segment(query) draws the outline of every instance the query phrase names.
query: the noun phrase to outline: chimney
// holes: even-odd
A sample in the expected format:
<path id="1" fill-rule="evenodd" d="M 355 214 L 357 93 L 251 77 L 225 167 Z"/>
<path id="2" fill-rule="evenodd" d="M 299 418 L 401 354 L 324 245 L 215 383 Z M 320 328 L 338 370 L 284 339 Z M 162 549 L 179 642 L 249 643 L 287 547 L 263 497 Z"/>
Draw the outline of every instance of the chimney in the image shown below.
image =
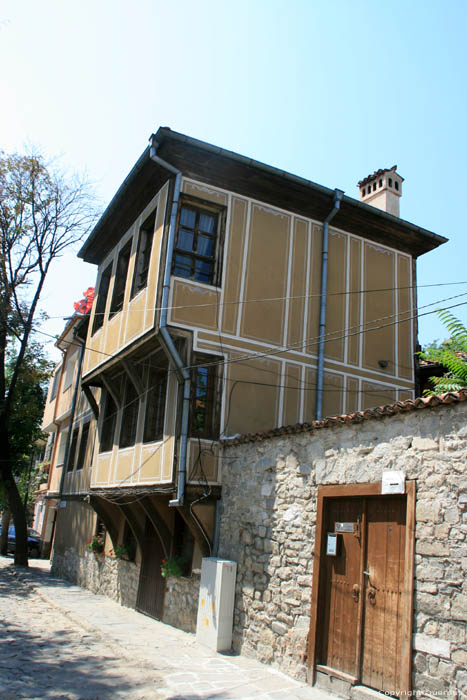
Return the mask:
<path id="1" fill-rule="evenodd" d="M 399 217 L 399 200 L 402 194 L 402 183 L 404 179 L 396 171 L 398 165 L 394 165 L 391 169 L 380 169 L 357 183 L 360 190 L 360 198 L 362 202 L 369 204 L 382 210 Z"/>

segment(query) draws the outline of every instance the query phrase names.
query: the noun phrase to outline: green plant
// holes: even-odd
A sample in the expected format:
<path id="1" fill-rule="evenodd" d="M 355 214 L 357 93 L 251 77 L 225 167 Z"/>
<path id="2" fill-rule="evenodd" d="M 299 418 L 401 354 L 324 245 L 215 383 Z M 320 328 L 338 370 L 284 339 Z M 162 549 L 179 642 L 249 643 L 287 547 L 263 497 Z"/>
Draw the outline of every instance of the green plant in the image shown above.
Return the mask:
<path id="1" fill-rule="evenodd" d="M 102 553 L 104 550 L 104 540 L 102 536 L 98 535 L 94 535 L 93 537 L 88 540 L 87 545 L 88 550 L 95 553 Z"/>
<path id="2" fill-rule="evenodd" d="M 450 333 L 450 339 L 435 347 L 429 347 L 419 354 L 420 358 L 432 362 L 437 363 L 446 368 L 447 372 L 442 377 L 429 377 L 435 388 L 424 390 L 425 395 L 434 395 L 450 391 L 457 391 L 463 388 L 467 388 L 467 328 L 447 310 L 438 311 L 438 315 Z"/>
<path id="3" fill-rule="evenodd" d="M 110 555 L 118 559 L 129 559 L 129 553 L 128 549 L 125 545 L 121 544 L 120 544 L 114 549 L 116 550 L 110 550 Z"/>
<path id="4" fill-rule="evenodd" d="M 164 578 L 175 577 L 180 577 L 184 575 L 186 565 L 186 561 L 183 557 L 177 556 L 179 557 L 171 557 L 162 560 L 161 569 L 161 574 Z"/>

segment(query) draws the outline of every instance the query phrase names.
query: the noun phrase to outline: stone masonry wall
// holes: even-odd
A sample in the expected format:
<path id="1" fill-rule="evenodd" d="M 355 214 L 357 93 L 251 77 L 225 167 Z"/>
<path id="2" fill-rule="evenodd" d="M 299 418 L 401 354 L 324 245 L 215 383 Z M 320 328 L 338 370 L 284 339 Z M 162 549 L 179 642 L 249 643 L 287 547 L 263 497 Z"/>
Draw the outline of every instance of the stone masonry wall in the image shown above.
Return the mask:
<path id="1" fill-rule="evenodd" d="M 64 554 L 54 553 L 51 570 L 52 575 L 64 578 L 90 590 L 95 593 L 105 595 L 126 607 L 135 608 L 139 579 L 139 566 L 134 563 L 86 551 L 84 557 L 80 557 L 74 548 L 67 548 Z"/>
<path id="2" fill-rule="evenodd" d="M 366 420 L 359 424 L 345 425 L 225 447 L 223 466 L 223 512 L 221 524 L 219 555 L 238 562 L 234 619 L 234 648 L 269 663 L 298 678 L 306 679 L 305 655 L 309 628 L 317 490 L 318 485 L 378 482 L 384 470 L 403 470 L 406 478 L 417 482 L 413 662 L 413 686 L 419 697 L 456 697 L 467 700 L 467 655 L 466 632 L 467 610 L 467 403 L 419 410 L 386 418 Z"/>
<path id="3" fill-rule="evenodd" d="M 196 633 L 196 629 L 200 583 L 200 575 L 194 575 L 190 577 L 170 578 L 167 581 L 164 602 L 164 607 L 162 621 L 163 622 L 188 632 Z"/>

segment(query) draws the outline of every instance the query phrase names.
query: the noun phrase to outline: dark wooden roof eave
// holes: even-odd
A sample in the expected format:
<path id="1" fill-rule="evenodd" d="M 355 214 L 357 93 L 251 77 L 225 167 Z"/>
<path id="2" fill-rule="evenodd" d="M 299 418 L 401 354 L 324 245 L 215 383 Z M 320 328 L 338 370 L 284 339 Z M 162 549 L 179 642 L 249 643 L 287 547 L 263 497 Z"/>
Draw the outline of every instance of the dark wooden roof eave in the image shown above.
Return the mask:
<path id="1" fill-rule="evenodd" d="M 317 221 L 323 221 L 332 209 L 334 190 L 325 187 L 278 169 L 161 127 L 154 138 L 158 143 L 158 154 L 181 171 L 186 176 L 284 209 Z M 148 147 L 143 153 L 119 189 L 91 234 L 80 250 L 78 255 L 88 262 L 99 264 L 163 184 L 172 176 L 170 172 L 151 161 Z M 340 209 L 333 221 L 333 226 L 375 242 L 393 247 L 416 257 L 434 249 L 448 240 L 443 237 L 345 195 Z"/>

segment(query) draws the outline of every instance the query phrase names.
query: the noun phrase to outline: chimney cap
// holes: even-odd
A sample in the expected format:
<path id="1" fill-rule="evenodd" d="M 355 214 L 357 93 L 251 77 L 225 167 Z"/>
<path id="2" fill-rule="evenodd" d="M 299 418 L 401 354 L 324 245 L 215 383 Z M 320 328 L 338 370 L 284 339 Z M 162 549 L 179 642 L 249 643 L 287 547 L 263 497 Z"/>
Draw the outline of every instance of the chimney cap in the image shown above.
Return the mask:
<path id="1" fill-rule="evenodd" d="M 405 180 L 400 174 L 396 172 L 397 168 L 397 164 L 388 169 L 380 169 L 367 176 L 367 177 L 358 182 L 358 187 L 362 187 L 377 178 L 387 173 L 395 173 L 397 174 L 401 182 Z"/>

